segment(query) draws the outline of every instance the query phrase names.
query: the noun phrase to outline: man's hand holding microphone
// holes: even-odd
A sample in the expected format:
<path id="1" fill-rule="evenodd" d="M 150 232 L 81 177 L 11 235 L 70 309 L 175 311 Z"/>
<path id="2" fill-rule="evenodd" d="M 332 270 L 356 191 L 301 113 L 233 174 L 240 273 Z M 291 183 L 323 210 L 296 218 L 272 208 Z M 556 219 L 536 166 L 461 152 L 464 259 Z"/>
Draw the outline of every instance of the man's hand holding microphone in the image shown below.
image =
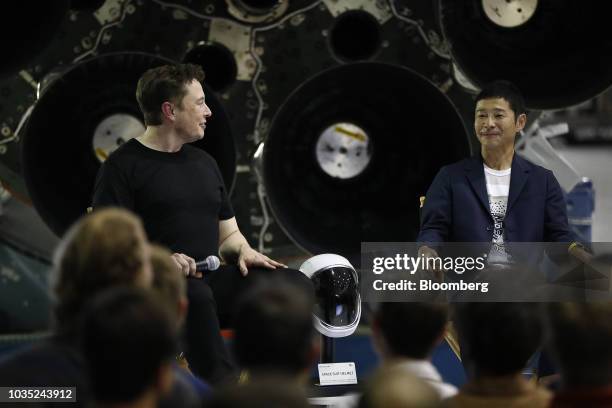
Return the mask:
<path id="1" fill-rule="evenodd" d="M 202 278 L 205 271 L 212 271 L 218 269 L 220 265 L 220 261 L 218 257 L 213 255 L 209 256 L 203 260 L 196 262 L 193 258 L 181 253 L 173 253 L 172 258 L 180 271 L 187 277 L 191 276 L 198 278 Z"/>

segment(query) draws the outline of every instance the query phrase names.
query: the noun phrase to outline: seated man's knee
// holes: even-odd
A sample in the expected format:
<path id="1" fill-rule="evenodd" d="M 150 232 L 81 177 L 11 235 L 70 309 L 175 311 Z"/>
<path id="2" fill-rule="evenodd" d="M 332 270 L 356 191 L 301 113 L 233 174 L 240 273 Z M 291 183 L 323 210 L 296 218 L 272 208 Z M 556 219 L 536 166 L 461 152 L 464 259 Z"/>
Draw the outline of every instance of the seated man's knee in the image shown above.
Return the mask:
<path id="1" fill-rule="evenodd" d="M 214 304 L 215 302 L 214 295 L 209 285 L 204 282 L 203 280 L 195 278 L 189 278 L 187 282 L 187 295 L 189 302 L 190 306 L 194 306 L 200 304 Z"/>

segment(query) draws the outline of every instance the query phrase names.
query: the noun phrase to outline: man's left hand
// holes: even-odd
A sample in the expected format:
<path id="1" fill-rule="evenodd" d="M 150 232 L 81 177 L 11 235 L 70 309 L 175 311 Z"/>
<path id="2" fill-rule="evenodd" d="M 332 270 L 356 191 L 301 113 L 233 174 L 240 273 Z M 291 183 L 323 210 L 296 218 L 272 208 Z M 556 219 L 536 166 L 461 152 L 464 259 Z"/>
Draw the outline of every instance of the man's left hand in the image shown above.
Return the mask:
<path id="1" fill-rule="evenodd" d="M 248 274 L 248 267 L 264 267 L 270 269 L 283 268 L 287 268 L 287 266 L 272 259 L 256 251 L 247 245 L 243 245 L 240 250 L 237 263 L 242 275 L 245 276 Z"/>
<path id="2" fill-rule="evenodd" d="M 570 246 L 570 248 L 568 251 L 570 255 L 577 259 L 581 262 L 587 265 L 591 265 L 593 257 L 593 255 L 584 248 L 581 246 Z"/>

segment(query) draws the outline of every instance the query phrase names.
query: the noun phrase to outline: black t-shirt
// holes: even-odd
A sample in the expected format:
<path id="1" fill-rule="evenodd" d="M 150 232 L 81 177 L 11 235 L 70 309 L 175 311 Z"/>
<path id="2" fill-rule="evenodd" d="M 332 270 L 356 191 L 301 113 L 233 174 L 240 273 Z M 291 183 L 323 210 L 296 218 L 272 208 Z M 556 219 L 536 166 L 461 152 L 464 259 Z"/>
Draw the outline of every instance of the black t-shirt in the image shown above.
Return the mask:
<path id="1" fill-rule="evenodd" d="M 221 174 L 215 161 L 208 153 L 189 145 L 183 145 L 180 151 L 172 153 L 156 151 L 145 146 L 133 138 L 111 154 L 99 170 L 94 188 L 93 207 L 116 206 L 130 209 L 141 217 L 150 241 L 163 244 L 175 252 L 180 252 L 199 260 L 218 253 L 219 230 L 219 220 L 231 219 L 234 215 Z"/>

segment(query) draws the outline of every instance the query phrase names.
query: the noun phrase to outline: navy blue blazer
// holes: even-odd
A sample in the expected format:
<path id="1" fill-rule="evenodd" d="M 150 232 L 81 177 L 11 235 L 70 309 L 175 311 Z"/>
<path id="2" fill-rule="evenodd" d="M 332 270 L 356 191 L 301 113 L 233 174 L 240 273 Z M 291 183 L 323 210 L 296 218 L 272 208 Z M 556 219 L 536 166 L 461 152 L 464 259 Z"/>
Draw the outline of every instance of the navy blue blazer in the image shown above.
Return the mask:
<path id="1" fill-rule="evenodd" d="M 462 242 L 492 242 L 493 220 L 490 212 L 482 157 L 478 155 L 441 168 L 432 183 L 427 193 L 421 215 L 421 228 L 417 239 L 419 243 Z M 504 222 L 505 242 L 572 242 L 576 237 L 569 227 L 564 196 L 559 184 L 551 171 L 536 165 L 514 154 L 506 215 Z"/>

